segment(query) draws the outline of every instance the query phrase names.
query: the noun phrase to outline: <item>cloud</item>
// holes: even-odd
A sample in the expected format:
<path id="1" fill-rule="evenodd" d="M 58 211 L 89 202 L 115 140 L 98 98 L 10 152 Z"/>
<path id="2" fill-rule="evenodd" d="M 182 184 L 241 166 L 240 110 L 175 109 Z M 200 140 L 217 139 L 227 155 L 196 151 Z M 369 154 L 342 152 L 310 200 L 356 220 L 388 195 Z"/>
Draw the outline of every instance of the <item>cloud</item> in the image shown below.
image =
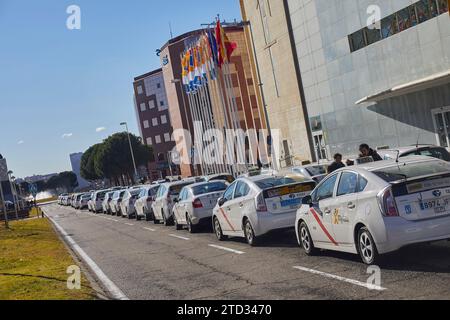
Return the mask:
<path id="1" fill-rule="evenodd" d="M 62 135 L 63 140 L 64 139 L 69 138 L 73 136 L 73 133 L 66 133 Z"/>
<path id="2" fill-rule="evenodd" d="M 19 140 L 21 141 L 18 141 L 18 145 L 21 145 L 25 143 L 23 140 Z"/>
<path id="3" fill-rule="evenodd" d="M 100 128 L 96 128 L 96 132 L 99 133 L 104 131 L 107 129 L 104 127 L 98 127 Z"/>

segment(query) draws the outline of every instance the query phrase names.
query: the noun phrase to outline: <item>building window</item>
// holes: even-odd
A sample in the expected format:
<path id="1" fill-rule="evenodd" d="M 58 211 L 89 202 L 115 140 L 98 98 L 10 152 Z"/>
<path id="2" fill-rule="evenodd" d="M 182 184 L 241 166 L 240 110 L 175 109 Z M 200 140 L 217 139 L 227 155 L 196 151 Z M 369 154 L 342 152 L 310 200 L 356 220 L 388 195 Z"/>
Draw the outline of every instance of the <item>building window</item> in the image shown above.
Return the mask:
<path id="1" fill-rule="evenodd" d="M 158 118 L 153 118 L 152 121 L 152 125 L 153 127 L 158 126 Z"/>
<path id="2" fill-rule="evenodd" d="M 449 3 L 448 0 L 438 0 L 438 6 L 439 14 L 447 13 L 449 10 L 449 6 L 448 8 Z"/>
<path id="3" fill-rule="evenodd" d="M 387 17 L 381 21 L 381 30 L 382 38 L 384 39 L 389 37 L 397 33 L 398 31 L 398 27 L 397 22 L 396 15 L 392 15 Z"/>
<path id="4" fill-rule="evenodd" d="M 161 88 L 161 84 L 159 82 L 157 85 L 158 90 L 159 89 Z"/>
<path id="5" fill-rule="evenodd" d="M 161 118 L 161 124 L 167 124 L 167 116 L 166 115 L 162 115 Z"/>
<path id="6" fill-rule="evenodd" d="M 158 135 L 156 137 L 155 135 L 155 140 L 156 144 L 160 144 L 162 141 L 161 142 L 161 137 L 162 136 Z"/>
<path id="7" fill-rule="evenodd" d="M 165 105 L 164 101 L 160 101 L 160 106 L 162 107 L 166 106 Z"/>
<path id="8" fill-rule="evenodd" d="M 153 145 L 153 142 L 151 137 L 150 137 L 146 139 L 147 145 L 149 145 L 149 146 Z"/>
<path id="9" fill-rule="evenodd" d="M 355 51 L 365 47 L 365 42 L 363 30 L 360 30 L 350 35 L 350 43 L 351 51 Z"/>
<path id="10" fill-rule="evenodd" d="M 147 111 L 146 110 L 146 104 L 144 103 L 142 103 L 141 102 L 140 107 L 141 112 Z"/>
<path id="11" fill-rule="evenodd" d="M 311 129 L 313 132 L 322 131 L 322 123 L 321 118 L 322 117 L 319 116 L 311 118 Z"/>
<path id="12" fill-rule="evenodd" d="M 150 102 L 149 100 L 149 107 L 150 109 L 154 109 L 155 107 L 155 103 L 152 99 Z"/>
<path id="13" fill-rule="evenodd" d="M 137 92 L 139 95 L 143 94 L 143 87 L 142 86 L 138 86 L 137 88 Z"/>
<path id="14" fill-rule="evenodd" d="M 151 126 L 149 126 L 149 122 L 150 121 L 146 120 L 142 123 L 144 124 L 144 128 L 147 129 Z"/>
<path id="15" fill-rule="evenodd" d="M 378 41 L 382 39 L 385 39 L 399 32 L 406 30 L 441 14 L 448 13 L 448 0 L 421 0 L 399 11 L 388 16 L 381 20 L 381 34 L 380 30 L 364 28 L 348 36 L 351 52 L 353 52 Z"/>
<path id="16" fill-rule="evenodd" d="M 164 138 L 165 142 L 170 142 L 171 141 L 171 137 L 170 133 L 166 133 L 165 135 L 164 133 Z"/>
<path id="17" fill-rule="evenodd" d="M 381 34 L 379 29 L 372 29 L 366 28 L 365 31 L 365 33 L 367 45 L 369 45 L 381 40 Z"/>

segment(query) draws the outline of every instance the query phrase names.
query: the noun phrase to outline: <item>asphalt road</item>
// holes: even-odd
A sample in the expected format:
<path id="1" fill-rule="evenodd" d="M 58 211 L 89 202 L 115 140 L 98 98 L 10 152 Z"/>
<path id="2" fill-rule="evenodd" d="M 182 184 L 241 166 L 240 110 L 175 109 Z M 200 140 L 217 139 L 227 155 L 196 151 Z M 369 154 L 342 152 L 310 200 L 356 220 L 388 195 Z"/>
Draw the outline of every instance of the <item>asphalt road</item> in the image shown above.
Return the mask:
<path id="1" fill-rule="evenodd" d="M 52 204 L 44 207 L 44 211 L 60 225 L 128 298 L 141 300 L 206 299 L 270 300 L 287 299 L 450 299 L 450 242 L 443 242 L 413 246 L 387 256 L 381 270 L 381 282 L 376 291 L 365 286 L 370 275 L 357 256 L 333 252 L 323 252 L 317 257 L 308 257 L 298 248 L 294 232 L 277 233 L 266 238 L 260 247 L 252 248 L 245 244 L 243 239 L 232 239 L 226 242 L 218 242 L 213 234 L 207 232 L 192 235 L 185 231 L 179 231 L 149 222 L 130 220 L 101 214 L 97 215 Z"/>

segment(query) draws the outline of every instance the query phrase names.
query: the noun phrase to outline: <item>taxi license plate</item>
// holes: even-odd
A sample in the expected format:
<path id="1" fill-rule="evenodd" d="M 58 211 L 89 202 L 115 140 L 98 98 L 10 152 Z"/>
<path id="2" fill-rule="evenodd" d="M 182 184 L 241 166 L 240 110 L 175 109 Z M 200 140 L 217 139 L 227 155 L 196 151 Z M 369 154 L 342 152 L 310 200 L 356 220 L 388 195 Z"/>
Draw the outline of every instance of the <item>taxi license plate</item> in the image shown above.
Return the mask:
<path id="1" fill-rule="evenodd" d="M 449 208 L 450 200 L 449 198 L 445 199 L 440 199 L 425 201 L 420 202 L 420 207 L 421 211 L 427 211 L 432 210 L 437 214 L 442 214 L 446 213 Z"/>
<path id="2" fill-rule="evenodd" d="M 300 198 L 297 198 L 293 199 L 285 200 L 281 201 L 281 206 L 284 207 L 293 207 L 297 206 L 301 204 L 301 200 Z"/>

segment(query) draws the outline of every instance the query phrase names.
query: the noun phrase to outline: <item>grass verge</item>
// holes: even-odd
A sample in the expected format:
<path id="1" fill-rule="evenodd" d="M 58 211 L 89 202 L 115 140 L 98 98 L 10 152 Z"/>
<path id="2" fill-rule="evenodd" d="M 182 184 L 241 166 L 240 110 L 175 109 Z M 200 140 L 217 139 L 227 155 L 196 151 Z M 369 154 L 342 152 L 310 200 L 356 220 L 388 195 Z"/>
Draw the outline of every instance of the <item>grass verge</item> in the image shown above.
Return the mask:
<path id="1" fill-rule="evenodd" d="M 91 300 L 97 298 L 87 279 L 82 275 L 80 290 L 68 290 L 67 285 L 67 280 L 69 276 L 66 272 L 68 267 L 76 264 L 63 243 L 62 243 L 47 219 L 35 219 L 10 223 L 10 231 L 0 227 L 0 300 Z"/>

